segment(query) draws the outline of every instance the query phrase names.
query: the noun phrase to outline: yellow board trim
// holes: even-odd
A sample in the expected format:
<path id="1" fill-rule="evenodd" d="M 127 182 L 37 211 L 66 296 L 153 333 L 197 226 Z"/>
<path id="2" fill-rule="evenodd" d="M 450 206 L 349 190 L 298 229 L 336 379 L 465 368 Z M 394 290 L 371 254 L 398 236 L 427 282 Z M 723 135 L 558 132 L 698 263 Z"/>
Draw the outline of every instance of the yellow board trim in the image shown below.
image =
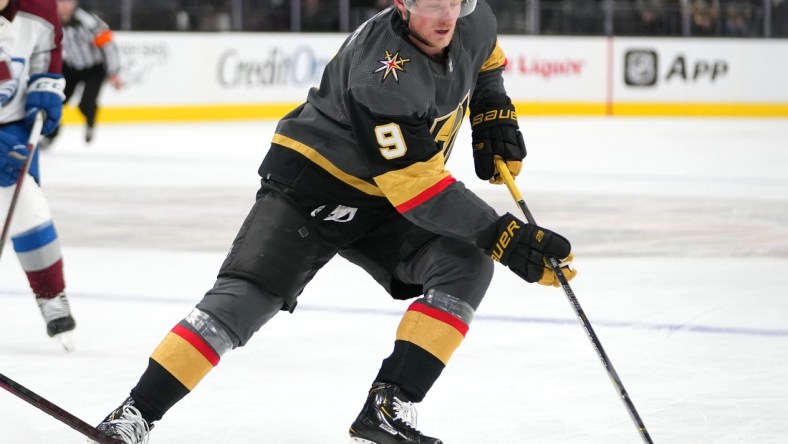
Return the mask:
<path id="1" fill-rule="evenodd" d="M 527 115 L 532 116 L 596 116 L 605 115 L 609 112 L 606 104 L 602 103 L 568 102 L 516 102 L 515 105 L 517 112 L 519 118 Z"/>
<path id="2" fill-rule="evenodd" d="M 297 102 L 289 104 L 269 104 L 247 105 L 233 104 L 220 105 L 166 106 L 114 107 L 101 107 L 98 112 L 97 118 L 100 123 L 166 122 L 217 121 L 246 120 L 278 120 L 298 106 Z M 72 106 L 65 106 L 63 114 L 63 124 L 82 124 L 85 120 L 76 107 Z"/>
<path id="3" fill-rule="evenodd" d="M 672 117 L 747 117 L 788 118 L 788 103 L 763 103 L 759 104 L 729 103 L 625 103 L 619 102 L 611 104 L 588 102 L 516 102 L 518 116 L 602 116 L 606 115 L 615 116 Z"/>
<path id="4" fill-rule="evenodd" d="M 725 103 L 714 104 L 704 103 L 614 103 L 612 107 L 613 115 L 628 116 L 686 116 L 709 117 L 788 117 L 788 104 L 770 104 L 766 103 L 760 104 Z"/>
<path id="5" fill-rule="evenodd" d="M 693 116 L 698 117 L 743 117 L 788 118 L 788 103 L 719 103 L 614 103 L 610 105 L 603 102 L 540 102 L 520 101 L 515 103 L 519 116 L 635 116 L 668 117 Z M 98 114 L 98 123 L 149 123 L 256 120 L 278 120 L 299 105 L 296 102 L 291 104 L 164 106 L 130 107 L 102 107 Z M 84 124 L 84 118 L 74 106 L 65 106 L 63 117 L 63 124 Z"/>
<path id="6" fill-rule="evenodd" d="M 398 327 L 396 339 L 410 342 L 422 348 L 437 358 L 445 365 L 446 365 L 456 349 L 459 347 L 464 337 L 456 328 L 422 313 L 414 311 L 407 311 Z"/>
<path id="7" fill-rule="evenodd" d="M 207 374 L 214 366 L 193 346 L 187 340 L 176 334 L 170 332 L 161 343 L 154 351 L 150 357 L 161 365 L 189 390 L 193 390 L 196 386 Z"/>

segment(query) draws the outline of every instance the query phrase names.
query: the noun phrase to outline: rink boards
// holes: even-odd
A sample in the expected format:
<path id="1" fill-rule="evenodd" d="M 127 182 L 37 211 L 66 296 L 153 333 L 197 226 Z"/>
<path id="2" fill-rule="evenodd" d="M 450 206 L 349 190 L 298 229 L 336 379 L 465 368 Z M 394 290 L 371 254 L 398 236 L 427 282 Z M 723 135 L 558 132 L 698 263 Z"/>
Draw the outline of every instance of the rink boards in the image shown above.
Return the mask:
<path id="1" fill-rule="evenodd" d="M 775 40 L 501 36 L 500 41 L 509 61 L 505 77 L 507 89 L 522 115 L 712 116 L 788 117 L 788 57 L 788 40 Z M 309 88 L 319 84 L 323 68 L 346 38 L 340 34 L 226 33 L 220 34 L 187 33 L 117 32 L 121 53 L 121 75 L 127 86 L 120 90 L 106 88 L 102 93 L 100 120 L 109 122 L 191 121 L 278 118 L 303 101 Z M 65 115 L 66 122 L 78 122 L 81 118 L 75 108 L 69 107 Z M 377 67 L 369 67 L 371 76 Z"/>

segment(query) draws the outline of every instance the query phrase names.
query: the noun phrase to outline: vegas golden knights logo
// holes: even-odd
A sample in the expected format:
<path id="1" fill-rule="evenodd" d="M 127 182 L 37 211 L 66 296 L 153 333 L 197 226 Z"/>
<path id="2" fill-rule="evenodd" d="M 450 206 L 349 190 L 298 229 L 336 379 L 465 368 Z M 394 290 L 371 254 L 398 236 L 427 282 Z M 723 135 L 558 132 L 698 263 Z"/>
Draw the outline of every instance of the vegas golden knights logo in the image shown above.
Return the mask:
<path id="1" fill-rule="evenodd" d="M 444 153 L 444 158 L 448 159 L 452 149 L 463 120 L 469 108 L 470 94 L 470 90 L 465 97 L 455 110 L 447 115 L 434 120 L 431 130 L 435 141 Z"/>
<path id="2" fill-rule="evenodd" d="M 399 82 L 399 76 L 398 72 L 405 72 L 404 65 L 412 60 L 410 59 L 401 57 L 399 51 L 392 53 L 389 51 L 385 51 L 385 59 L 378 62 L 383 65 L 373 72 L 383 72 L 383 76 L 381 82 L 386 80 L 391 74 L 396 81 Z"/>

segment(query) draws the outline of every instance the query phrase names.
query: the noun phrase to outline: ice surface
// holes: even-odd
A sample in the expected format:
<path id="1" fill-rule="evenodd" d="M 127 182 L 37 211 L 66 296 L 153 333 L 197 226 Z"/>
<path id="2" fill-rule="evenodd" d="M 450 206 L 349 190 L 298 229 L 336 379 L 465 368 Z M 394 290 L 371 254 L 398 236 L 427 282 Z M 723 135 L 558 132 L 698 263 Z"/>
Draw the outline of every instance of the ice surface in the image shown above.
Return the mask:
<path id="1" fill-rule="evenodd" d="M 579 274 L 573 288 L 655 442 L 683 444 L 788 443 L 788 149 L 788 120 L 749 119 L 530 118 L 521 120 L 529 153 L 518 184 L 538 222 L 568 236 L 573 242 Z M 123 400 L 145 367 L 148 355 L 172 326 L 185 316 L 209 286 L 257 190 L 256 170 L 273 134 L 273 122 L 218 123 L 99 126 L 93 145 L 82 144 L 82 127 L 67 126 L 54 147 L 42 155 L 44 182 L 64 248 L 68 289 L 77 323 L 75 353 L 67 354 L 49 337 L 11 248 L 0 261 L 0 371 L 92 424 Z M 152 444 L 204 443 L 330 444 L 347 442 L 346 433 L 383 358 L 391 351 L 396 326 L 408 302 L 391 301 L 372 279 L 340 258 L 330 263 L 301 296 L 297 313 L 277 315 L 247 346 L 226 355 L 219 366 L 160 422 L 152 434 Z M 620 444 L 642 442 L 562 291 L 526 284 L 500 266 L 466 340 L 419 409 L 421 429 L 451 444 L 528 443 Z M 78 434 L 5 392 L 0 390 L 0 443 L 51 444 L 85 442 Z M 506 189 L 479 181 L 473 174 L 466 126 L 458 140 L 448 169 L 501 211 L 518 212 Z"/>

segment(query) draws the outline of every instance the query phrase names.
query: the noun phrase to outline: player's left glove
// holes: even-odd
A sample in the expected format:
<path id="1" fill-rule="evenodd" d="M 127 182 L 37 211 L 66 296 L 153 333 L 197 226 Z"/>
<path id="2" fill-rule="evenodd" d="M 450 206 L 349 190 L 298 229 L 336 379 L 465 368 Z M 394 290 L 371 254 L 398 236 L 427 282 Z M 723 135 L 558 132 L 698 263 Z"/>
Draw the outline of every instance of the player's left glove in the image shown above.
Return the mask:
<path id="1" fill-rule="evenodd" d="M 504 94 L 491 94 L 481 99 L 472 111 L 471 118 L 473 153 L 476 175 L 483 180 L 488 180 L 492 183 L 497 184 L 503 183 L 503 179 L 497 172 L 494 159 L 495 156 L 501 157 L 505 162 L 512 176 L 517 176 L 521 169 L 523 160 L 526 155 L 526 149 L 522 134 L 519 130 L 516 112 L 509 97 Z"/>
<path id="2" fill-rule="evenodd" d="M 42 131 L 42 135 L 49 135 L 59 126 L 63 108 L 65 80 L 61 74 L 46 73 L 33 75 L 29 82 L 25 108 L 25 121 L 31 127 L 39 110 L 45 112 L 45 119 Z"/>
<path id="3" fill-rule="evenodd" d="M 487 251 L 491 258 L 509 267 L 514 273 L 528 282 L 536 282 L 542 285 L 559 287 L 560 283 L 548 260 L 548 256 L 557 258 L 562 272 L 568 281 L 574 278 L 577 272 L 572 265 L 573 255 L 571 251 L 571 245 L 566 238 L 548 229 L 524 222 L 507 213 L 498 220 L 495 225 L 496 233 L 495 242 Z"/>
<path id="4" fill-rule="evenodd" d="M 0 132 L 0 187 L 7 187 L 15 184 L 23 167 L 29 153 L 25 145 L 17 140 L 17 138 L 6 132 Z"/>

